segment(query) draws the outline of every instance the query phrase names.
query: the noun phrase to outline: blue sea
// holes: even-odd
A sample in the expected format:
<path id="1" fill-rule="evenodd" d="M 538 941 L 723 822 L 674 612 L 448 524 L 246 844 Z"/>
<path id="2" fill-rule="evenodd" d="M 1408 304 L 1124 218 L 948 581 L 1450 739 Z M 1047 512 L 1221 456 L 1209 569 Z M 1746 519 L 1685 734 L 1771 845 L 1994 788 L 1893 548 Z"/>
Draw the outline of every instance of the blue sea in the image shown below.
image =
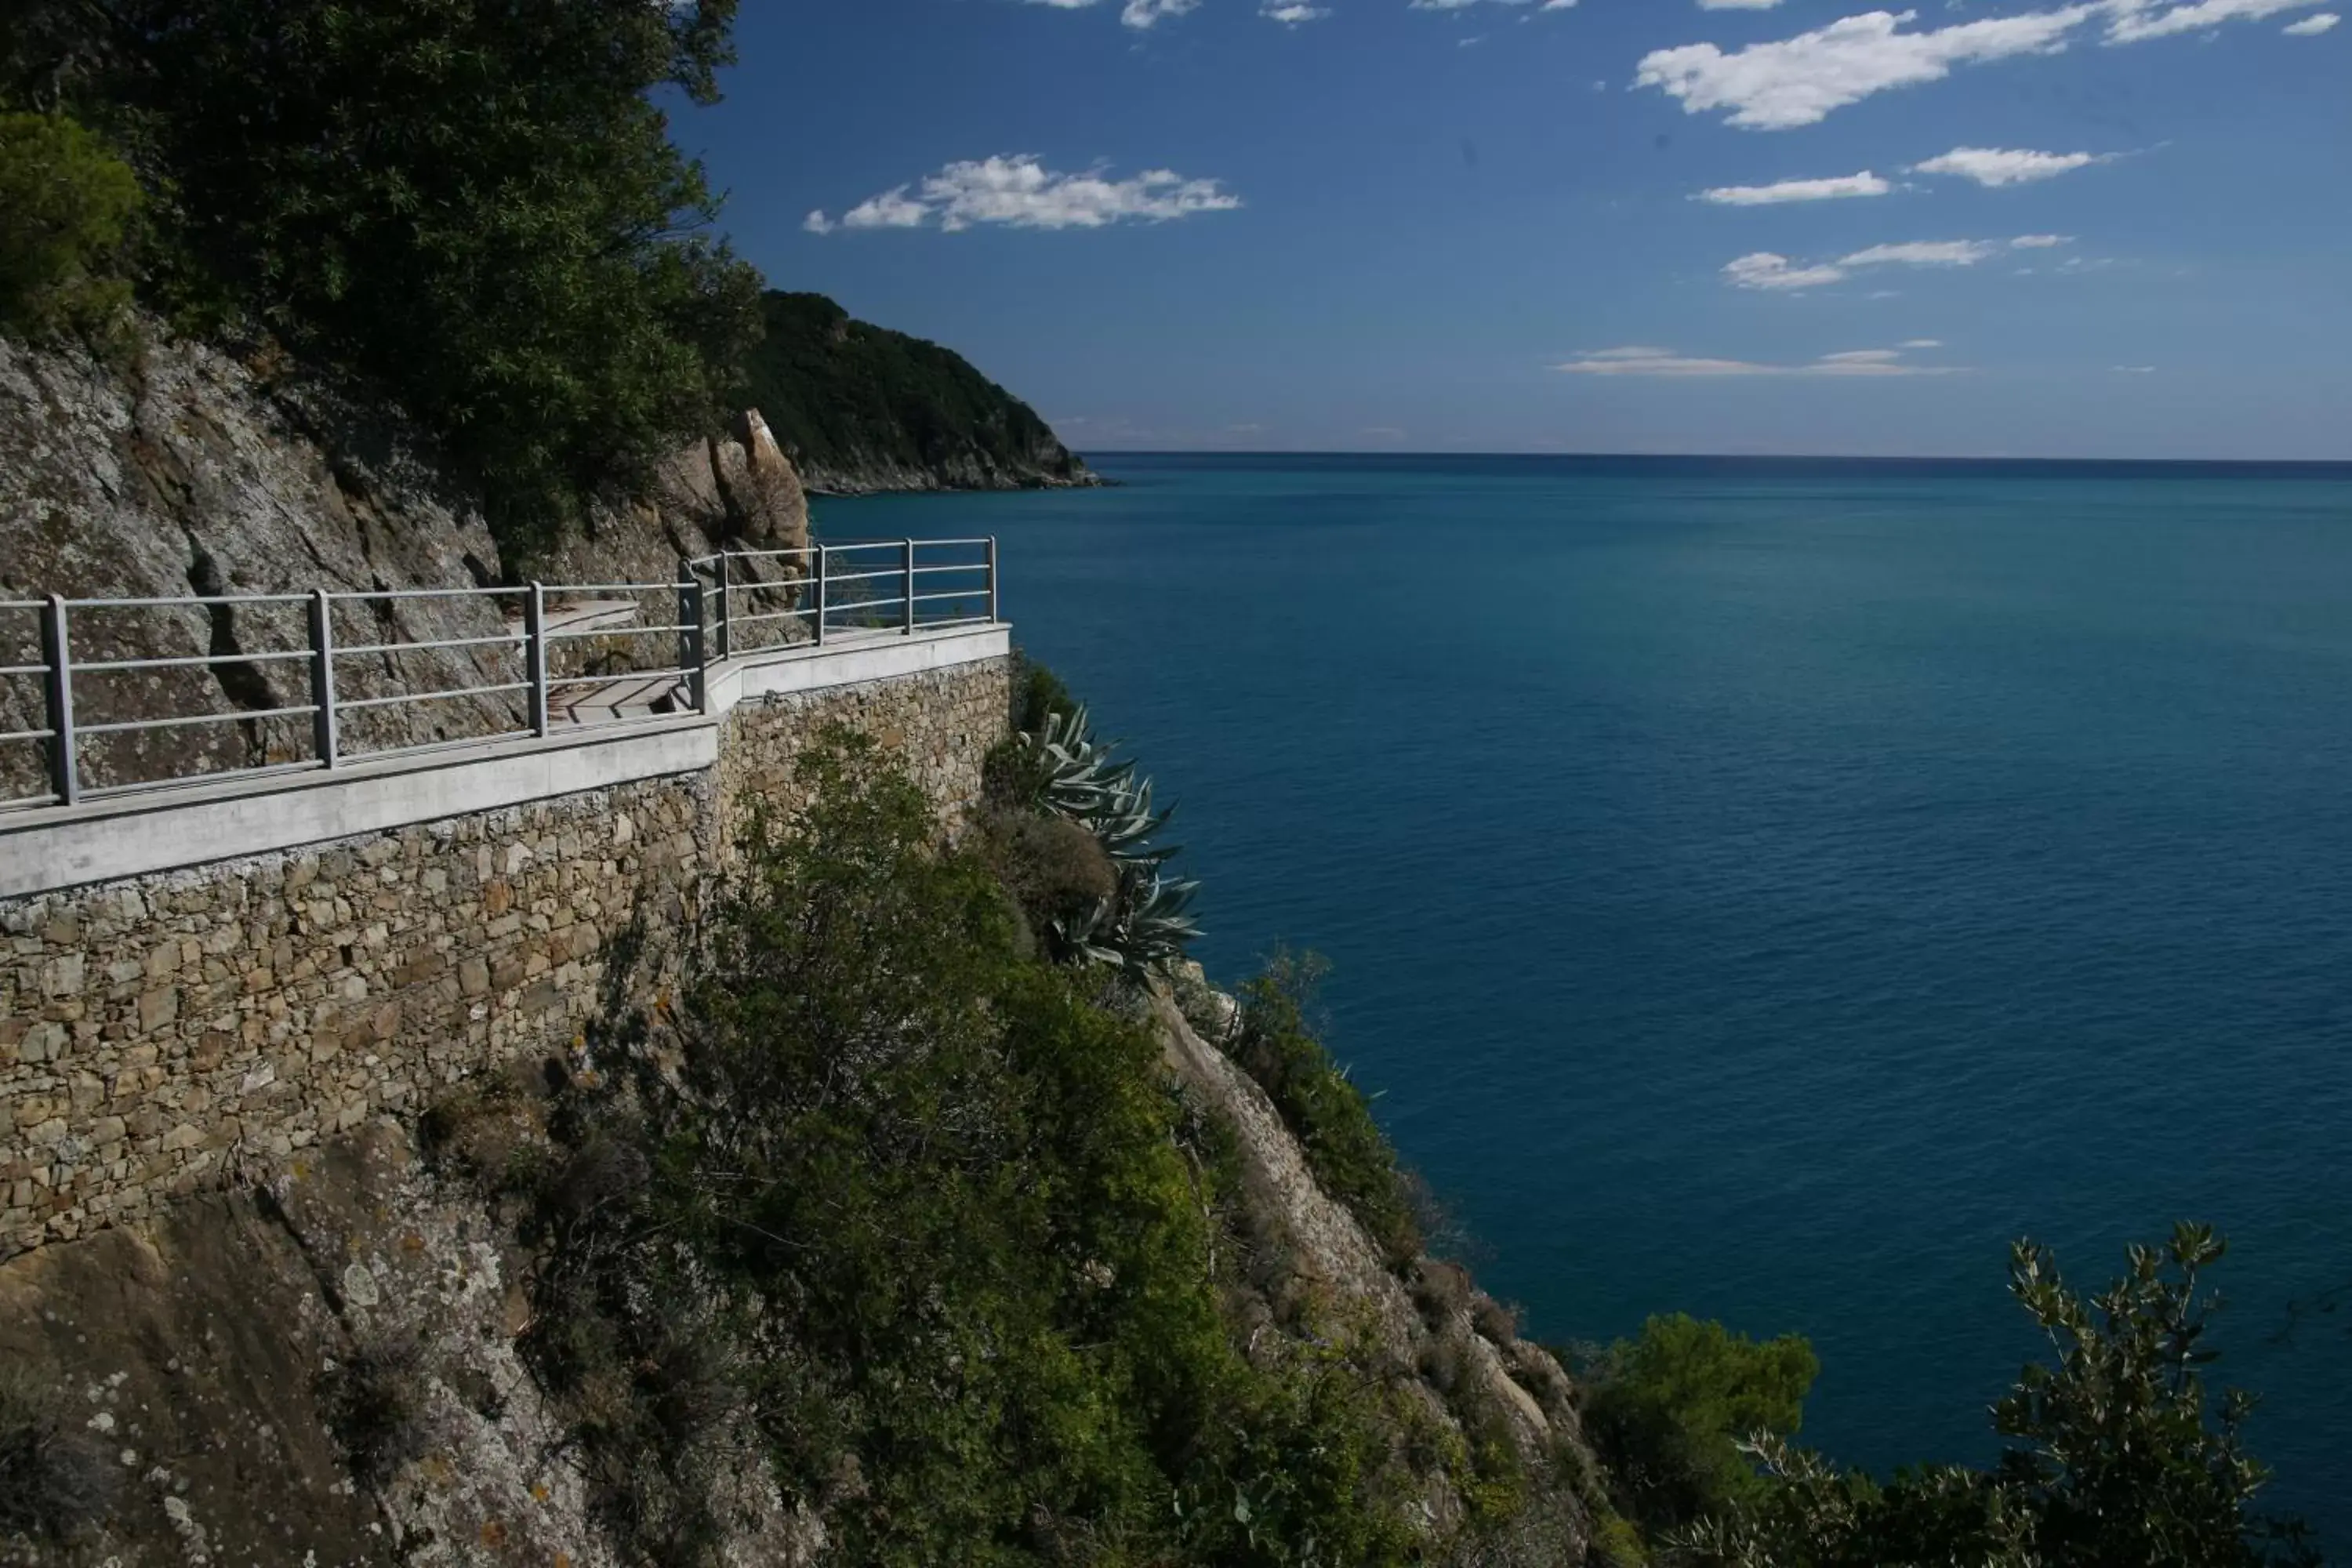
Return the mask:
<path id="1" fill-rule="evenodd" d="M 1280 942 L 1328 953 L 1330 1036 L 1398 1144 L 1473 1235 L 1478 1274 L 1547 1340 L 1608 1340 L 1672 1310 L 1811 1338 L 1824 1363 L 1803 1436 L 1851 1464 L 1990 1458 L 1989 1406 L 2040 1343 L 2003 1286 L 2011 1239 L 2046 1240 L 2076 1282 L 2104 1284 L 2128 1244 L 2194 1216 L 2228 1234 L 2219 1374 L 2263 1392 L 2252 1447 L 2278 1469 L 2273 1503 L 2305 1513 L 2336 1557 L 2352 1557 L 2352 468 L 1652 459 L 1127 456 L 1097 460 L 1120 489 L 820 503 L 829 536 L 1000 535 L 1006 611 L 1025 647 L 1063 674 L 1172 799 L 1209 932 L 1199 950 L 1215 978 L 1237 981 Z"/>

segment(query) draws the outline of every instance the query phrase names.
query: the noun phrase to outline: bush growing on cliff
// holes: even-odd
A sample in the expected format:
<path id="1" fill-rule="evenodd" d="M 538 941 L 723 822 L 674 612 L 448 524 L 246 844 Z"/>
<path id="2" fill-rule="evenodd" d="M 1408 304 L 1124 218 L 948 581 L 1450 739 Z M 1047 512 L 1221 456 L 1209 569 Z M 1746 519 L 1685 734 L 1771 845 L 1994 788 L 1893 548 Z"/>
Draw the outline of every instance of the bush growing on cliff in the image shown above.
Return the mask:
<path id="1" fill-rule="evenodd" d="M 1238 1025 L 1225 1049 L 1265 1090 L 1304 1148 L 1319 1186 L 1349 1206 L 1392 1265 L 1402 1268 L 1418 1256 L 1422 1246 L 1406 1182 L 1361 1090 L 1334 1061 L 1307 1022 L 1311 997 L 1326 966 L 1318 956 L 1276 952 L 1262 975 L 1243 988 Z"/>
<path id="2" fill-rule="evenodd" d="M 1394 1441 L 1402 1385 L 1338 1323 L 1318 1337 L 1256 1336 L 1246 1357 L 1221 1310 L 1238 1246 L 1225 1232 L 1231 1156 L 1164 1084 L 1156 1041 L 1127 1014 L 1097 1004 L 1102 973 L 1024 961 L 1004 895 L 977 854 L 946 848 L 924 797 L 869 742 L 838 731 L 802 763 L 812 802 L 792 823 L 751 835 L 735 894 L 717 915 L 708 969 L 690 994 L 677 1089 L 647 1079 L 633 1113 L 589 1097 L 570 1113 L 575 1148 L 614 1139 L 647 1151 L 638 1178 L 582 1208 L 551 1181 L 541 1205 L 553 1241 L 534 1352 L 560 1396 L 597 1417 L 583 1437 L 634 1516 L 674 1511 L 674 1497 L 645 1498 L 656 1373 L 682 1301 L 737 1303 L 741 1356 L 723 1358 L 787 1496 L 820 1510 L 841 1563 L 1378 1564 L 1407 1561 L 1409 1486 Z M 666 1561 L 691 1560 L 691 1531 L 669 1528 Z"/>
<path id="3" fill-rule="evenodd" d="M 1584 1428 L 1611 1475 L 1621 1508 L 1654 1533 L 1682 1528 L 1707 1516 L 1724 1516 L 1761 1498 L 1766 1486 L 1739 1444 L 1764 1434 L 1785 1437 L 1800 1429 L 1804 1398 L 1820 1367 L 1807 1341 L 1789 1334 L 1759 1343 L 1719 1324 L 1677 1314 L 1650 1319 L 1636 1342 L 1620 1342 L 1580 1368 L 1587 1388 L 1583 1405 Z"/>
<path id="4" fill-rule="evenodd" d="M 1623 1466 L 1625 1452 L 1689 1456 L 1679 1471 L 1708 1494 L 1696 1521 L 1664 1532 L 1667 1562 L 1687 1568 L 2253 1568 L 2318 1563 L 2298 1522 L 2264 1516 L 2254 1506 L 2269 1472 L 2244 1451 L 2243 1428 L 2254 1401 L 2234 1389 L 2211 1399 L 2200 1370 L 2215 1358 L 2205 1339 L 2216 1301 L 2202 1279 L 2225 1248 L 2208 1227 L 2180 1225 L 2166 1245 L 2131 1247 L 2126 1275 L 2093 1298 L 2066 1287 L 2048 1249 L 2021 1241 L 2012 1251 L 2010 1289 L 2052 1343 L 2055 1365 L 2030 1364 L 1993 1411 L 1995 1429 L 2009 1444 L 1990 1469 L 1939 1464 L 1902 1470 L 1883 1483 L 1787 1444 L 1812 1359 L 1801 1347 L 1751 1346 L 1685 1319 L 1654 1322 L 1639 1347 L 1620 1347 L 1616 1399 L 1639 1418 L 1602 1413 L 1591 1428 L 1606 1457 Z M 1735 1476 L 1721 1449 L 1725 1433 L 1751 1425 L 1738 1445 L 1754 1468 Z M 1653 1501 L 1643 1510 L 1645 1524 L 1673 1517 Z M 1662 1500 L 1679 1507 L 1688 1490 Z"/>
<path id="5" fill-rule="evenodd" d="M 630 0 L 517 5 L 445 0 L 25 0 L 0 37 L 0 89 L 56 100 L 123 144 L 157 206 L 149 294 L 190 324 L 248 322 L 308 359 L 380 389 L 436 433 L 483 485 L 493 524 L 508 541 L 526 541 L 571 516 L 599 485 L 639 480 L 679 442 L 713 426 L 759 331 L 757 275 L 699 234 L 717 208 L 700 167 L 677 152 L 649 93 L 668 87 L 700 103 L 714 100 L 736 0 L 669 5 Z"/>
<path id="6" fill-rule="evenodd" d="M 144 202 L 130 167 L 90 132 L 63 114 L 0 112 L 0 333 L 38 339 L 74 331 L 104 337 L 120 319 L 131 298 L 125 254 Z"/>

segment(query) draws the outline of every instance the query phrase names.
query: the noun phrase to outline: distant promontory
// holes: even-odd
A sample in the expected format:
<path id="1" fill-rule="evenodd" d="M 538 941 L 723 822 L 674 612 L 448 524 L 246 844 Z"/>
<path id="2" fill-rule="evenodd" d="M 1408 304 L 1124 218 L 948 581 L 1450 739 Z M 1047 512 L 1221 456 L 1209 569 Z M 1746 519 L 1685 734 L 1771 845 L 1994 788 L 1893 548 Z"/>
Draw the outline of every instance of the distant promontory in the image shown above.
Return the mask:
<path id="1" fill-rule="evenodd" d="M 841 495 L 897 491 L 1067 488 L 1103 483 L 1029 406 L 954 353 L 929 342 L 854 320 L 834 300 L 815 293 L 769 291 L 762 299 L 767 335 L 751 355 L 751 396 L 811 491 Z"/>

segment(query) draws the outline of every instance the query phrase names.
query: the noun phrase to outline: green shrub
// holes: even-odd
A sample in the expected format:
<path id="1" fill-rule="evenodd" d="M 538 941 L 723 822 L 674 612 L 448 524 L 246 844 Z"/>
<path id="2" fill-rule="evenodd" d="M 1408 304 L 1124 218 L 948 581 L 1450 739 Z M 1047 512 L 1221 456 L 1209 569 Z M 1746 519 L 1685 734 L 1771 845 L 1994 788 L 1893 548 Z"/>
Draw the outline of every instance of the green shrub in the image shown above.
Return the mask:
<path id="1" fill-rule="evenodd" d="M 143 198 L 132 171 L 91 132 L 62 114 L 0 113 L 0 333 L 38 339 L 76 331 L 103 337 L 119 322 L 131 295 L 125 273 L 127 249 L 142 208 Z"/>
<path id="2" fill-rule="evenodd" d="M 62 1542 L 102 1523 L 114 1507 L 122 1473 L 108 1448 L 70 1416 L 58 1389 L 42 1387 L 18 1369 L 0 1370 L 0 1542 Z"/>
<path id="3" fill-rule="evenodd" d="M 1421 1252 L 1421 1237 L 1393 1152 L 1371 1115 L 1369 1100 L 1337 1064 L 1307 1024 L 1307 1007 L 1326 967 L 1320 958 L 1276 953 L 1261 976 L 1243 988 L 1241 1019 L 1227 1053 L 1264 1089 L 1305 1150 L 1310 1167 L 1325 1192 L 1349 1207 L 1393 1268 L 1407 1268 Z"/>
<path id="4" fill-rule="evenodd" d="M 1097 838 L 1081 826 L 1063 819 L 995 807 L 978 819 L 977 847 L 1022 910 L 1027 933 L 1047 938 L 1119 892 L 1119 873 Z M 1056 952 L 1053 956 L 1065 960 L 1074 955 Z"/>
<path id="5" fill-rule="evenodd" d="M 1769 1479 L 1746 1507 L 1673 1537 L 1680 1561 L 1700 1568 L 1907 1568 L 1964 1563 L 1989 1568 L 2243 1568 L 2318 1563 L 2300 1522 L 2263 1516 L 2253 1506 L 2269 1473 L 2244 1450 L 2243 1429 L 2254 1401 L 2235 1390 L 2210 1401 L 2201 1369 L 2216 1356 L 2204 1341 L 2216 1301 L 2201 1279 L 2225 1249 L 2209 1228 L 2181 1224 L 2165 1246 L 2131 1247 L 2127 1275 L 2094 1298 L 2067 1288 L 2048 1250 L 2021 1241 L 2011 1252 L 2011 1289 L 2056 1351 L 2056 1365 L 2029 1364 L 1992 1414 L 2008 1447 L 1989 1471 L 1943 1464 L 1900 1471 L 1883 1484 L 1768 1437 L 1752 1446 Z"/>
<path id="6" fill-rule="evenodd" d="M 1759 1343 L 1719 1324 L 1678 1314 L 1650 1318 L 1637 1342 L 1620 1342 L 1582 1369 L 1587 1387 L 1583 1411 L 1585 1431 L 1615 1483 L 1620 1507 L 1654 1533 L 1678 1528 L 1707 1516 L 1727 1514 L 1761 1496 L 1765 1486 L 1738 1444 L 1759 1434 L 1790 1435 L 1801 1426 L 1803 1400 L 1820 1369 L 1817 1358 L 1805 1340 L 1790 1334 Z"/>
<path id="7" fill-rule="evenodd" d="M 1372 1371 L 1374 1354 L 1341 1331 L 1244 1353 L 1223 1310 L 1236 1240 L 1225 1228 L 1236 1161 L 1227 1133 L 1167 1088 L 1156 1042 L 1139 1020 L 1097 1003 L 1100 975 L 1025 960 L 1008 899 L 976 847 L 946 848 L 923 795 L 870 742 L 836 731 L 802 763 L 812 803 L 791 822 L 759 824 L 743 842 L 740 880 L 715 916 L 709 962 L 683 1006 L 683 1081 L 589 1092 L 555 1120 L 576 1151 L 614 1143 L 645 1152 L 626 1181 L 550 1179 L 541 1220 L 551 1247 L 531 1353 L 573 1421 L 606 1508 L 662 1561 L 696 1561 L 685 1482 L 664 1468 L 699 1439 L 663 1431 L 662 1406 L 752 1425 L 787 1497 L 820 1509 L 843 1563 L 1385 1564 L 1407 1559 L 1409 1486 L 1395 1445 L 1397 1390 Z M 691 1358 L 676 1395 L 656 1374 L 680 1302 L 758 1302 L 756 1320 L 709 1317 L 723 1342 Z"/>
<path id="8" fill-rule="evenodd" d="M 663 457 L 715 426 L 723 406 L 740 397 L 743 358 L 760 332 L 758 275 L 702 233 L 718 205 L 699 166 L 676 150 L 655 97 L 665 89 L 709 102 L 729 54 L 734 0 L 676 6 L 628 0 L 517 5 L 445 0 L 20 0 L 0 61 L 17 83 L 55 84 L 80 118 L 121 140 L 157 204 L 151 293 L 186 325 L 268 332 L 305 362 L 383 395 L 432 431 L 482 489 L 493 526 L 510 547 L 526 547 L 575 517 L 601 486 L 641 484 Z"/>
<path id="9" fill-rule="evenodd" d="M 1041 731 L 1049 717 L 1055 714 L 1069 716 L 1079 706 L 1066 686 L 1052 669 L 1023 654 L 1013 685 L 1013 730 L 1026 734 Z"/>

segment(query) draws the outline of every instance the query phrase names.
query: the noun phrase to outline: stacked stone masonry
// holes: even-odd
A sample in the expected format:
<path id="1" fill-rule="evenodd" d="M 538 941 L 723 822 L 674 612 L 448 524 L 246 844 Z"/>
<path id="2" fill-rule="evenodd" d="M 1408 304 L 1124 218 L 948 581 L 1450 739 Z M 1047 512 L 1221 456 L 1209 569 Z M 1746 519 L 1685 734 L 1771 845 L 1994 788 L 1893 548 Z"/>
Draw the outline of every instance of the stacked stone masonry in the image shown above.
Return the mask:
<path id="1" fill-rule="evenodd" d="M 624 1003 L 650 1007 L 677 978 L 681 944 L 754 803 L 794 808 L 793 762 L 825 724 L 847 723 L 897 753 L 941 811 L 951 815 L 977 795 L 983 756 L 1007 729 L 1010 666 L 1002 658 L 738 706 L 726 719 L 716 769 L 549 799 L 272 855 L 72 889 L 0 904 L 0 1258 L 150 1214 L 167 1198 L 227 1179 L 260 1177 L 295 1151 L 380 1114 L 413 1116 L 472 1076 L 520 1058 L 576 1047 L 608 1005 L 608 984 L 625 988 Z"/>

